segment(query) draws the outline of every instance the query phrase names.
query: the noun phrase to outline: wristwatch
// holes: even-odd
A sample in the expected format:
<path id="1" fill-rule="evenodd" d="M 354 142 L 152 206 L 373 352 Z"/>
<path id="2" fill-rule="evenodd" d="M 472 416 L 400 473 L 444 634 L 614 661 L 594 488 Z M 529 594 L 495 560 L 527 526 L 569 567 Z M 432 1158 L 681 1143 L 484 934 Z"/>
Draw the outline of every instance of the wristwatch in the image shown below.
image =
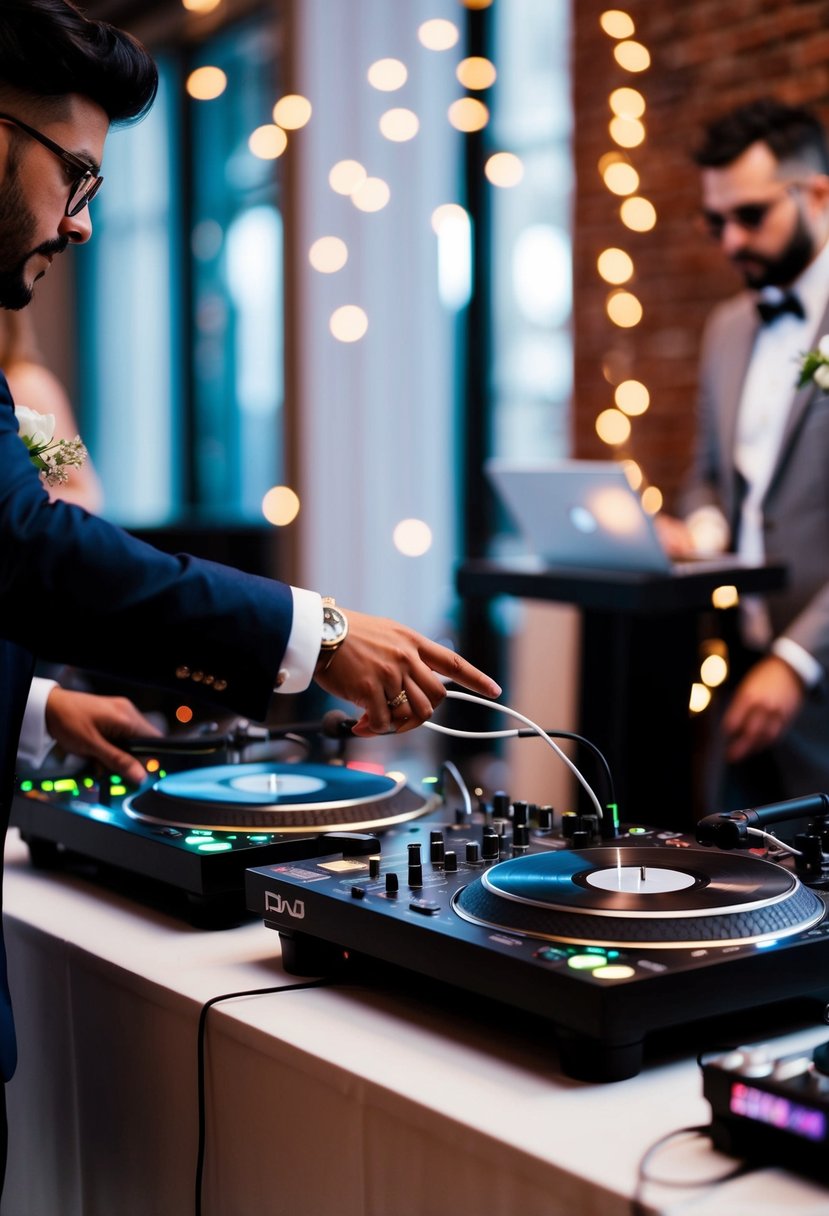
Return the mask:
<path id="1" fill-rule="evenodd" d="M 325 660 L 322 670 L 326 670 L 337 651 L 347 637 L 348 631 L 348 620 L 344 613 L 336 607 L 335 600 L 331 597 L 322 597 L 323 617 L 320 653 L 320 658 Z"/>

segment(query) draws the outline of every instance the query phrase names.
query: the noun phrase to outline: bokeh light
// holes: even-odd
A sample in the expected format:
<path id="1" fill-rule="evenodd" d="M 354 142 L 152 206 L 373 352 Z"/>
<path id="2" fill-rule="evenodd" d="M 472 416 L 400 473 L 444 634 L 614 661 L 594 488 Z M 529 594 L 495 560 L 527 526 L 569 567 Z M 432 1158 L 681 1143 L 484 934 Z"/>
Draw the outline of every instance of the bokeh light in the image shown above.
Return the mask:
<path id="1" fill-rule="evenodd" d="M 613 284 L 620 284 L 626 282 L 632 277 L 634 270 L 633 261 L 629 254 L 619 248 L 609 248 L 602 251 L 597 260 L 597 266 L 600 276 L 607 282 Z"/>
<path id="2" fill-rule="evenodd" d="M 656 486 L 650 485 L 643 490 L 641 496 L 642 505 L 647 514 L 651 515 L 655 515 L 662 509 L 663 503 L 663 494 Z"/>
<path id="3" fill-rule="evenodd" d="M 640 416 L 647 411 L 650 401 L 650 395 L 645 385 L 635 379 L 628 379 L 617 385 L 614 395 L 616 406 L 629 416 Z"/>
<path id="4" fill-rule="evenodd" d="M 367 177 L 363 183 L 351 193 L 351 198 L 355 207 L 364 212 L 375 212 L 384 208 L 390 200 L 390 188 L 384 180 L 376 177 Z"/>
<path id="5" fill-rule="evenodd" d="M 646 106 L 645 99 L 639 91 L 629 87 L 616 88 L 610 95 L 609 100 L 610 108 L 618 117 L 638 119 L 643 116 Z"/>
<path id="6" fill-rule="evenodd" d="M 404 555 L 412 557 L 423 556 L 431 547 L 433 538 L 431 528 L 424 521 L 414 518 L 409 518 L 400 521 L 394 528 L 393 537 L 394 544 L 398 551 Z"/>
<path id="7" fill-rule="evenodd" d="M 711 596 L 712 607 L 719 609 L 724 610 L 735 607 L 739 602 L 739 594 L 736 586 L 730 585 L 722 585 L 714 589 Z"/>
<path id="8" fill-rule="evenodd" d="M 363 165 L 356 160 L 346 159 L 336 163 L 329 172 L 329 185 L 335 192 L 344 195 L 351 195 L 367 180 L 367 173 Z"/>
<path id="9" fill-rule="evenodd" d="M 600 23 L 602 30 L 611 37 L 621 39 L 631 37 L 635 31 L 634 23 L 630 15 L 621 10 L 607 10 L 600 15 Z"/>
<path id="10" fill-rule="evenodd" d="M 425 48 L 434 51 L 442 51 L 447 50 L 454 46 L 459 40 L 459 30 L 454 23 L 445 19 L 436 18 L 425 22 L 418 28 L 418 39 Z"/>
<path id="11" fill-rule="evenodd" d="M 393 142 L 407 142 L 416 136 L 419 130 L 420 123 L 416 114 L 411 110 L 404 108 L 393 108 L 381 115 L 379 122 L 379 128 L 384 137 Z"/>
<path id="12" fill-rule="evenodd" d="M 645 46 L 635 41 L 623 41 L 618 43 L 614 49 L 614 56 L 618 64 L 625 70 L 637 73 L 645 70 L 650 67 L 651 59 L 650 54 Z"/>
<path id="13" fill-rule="evenodd" d="M 370 84 L 377 90 L 390 92 L 401 88 L 406 82 L 408 78 L 408 70 L 403 62 L 395 58 L 384 58 L 374 62 L 368 69 L 367 78 Z"/>
<path id="14" fill-rule="evenodd" d="M 337 309 L 331 316 L 329 323 L 330 332 L 339 341 L 345 343 L 351 343 L 359 341 L 365 334 L 368 328 L 368 319 L 364 310 L 356 305 L 344 305 Z"/>
<path id="15" fill-rule="evenodd" d="M 723 655 L 715 653 L 707 656 L 701 664 L 700 675 L 702 682 L 710 688 L 718 687 L 728 678 L 728 664 L 726 659 Z"/>
<path id="16" fill-rule="evenodd" d="M 466 97 L 455 101 L 449 106 L 448 117 L 451 125 L 457 130 L 467 133 L 483 129 L 489 120 L 489 111 L 486 105 L 474 98 Z"/>
<path id="17" fill-rule="evenodd" d="M 710 703 L 711 699 L 711 691 L 702 683 L 693 683 L 689 700 L 689 709 L 691 713 L 698 714 L 704 711 Z"/>
<path id="18" fill-rule="evenodd" d="M 308 256 L 311 266 L 319 272 L 328 274 L 337 272 L 345 265 L 348 259 L 348 247 L 342 239 L 332 236 L 317 238 L 310 247 Z"/>
<path id="19" fill-rule="evenodd" d="M 624 443 L 629 439 L 631 432 L 631 425 L 629 419 L 622 413 L 615 409 L 611 408 L 603 411 L 598 415 L 595 424 L 596 433 L 603 442 L 609 445 L 619 445 Z"/>
<path id="20" fill-rule="evenodd" d="M 273 107 L 273 117 L 275 122 L 284 129 L 289 130 L 299 129 L 306 125 L 311 118 L 312 108 L 310 101 L 302 95 L 296 94 L 288 94 L 279 99 Z"/>
<path id="21" fill-rule="evenodd" d="M 611 294 L 608 298 L 606 305 L 607 313 L 612 322 L 621 328 L 631 328 L 640 323 L 643 313 L 642 305 L 636 296 L 629 292 L 621 290 Z"/>
<path id="22" fill-rule="evenodd" d="M 287 146 L 287 136 L 281 127 L 271 124 L 265 124 L 253 131 L 248 140 L 248 145 L 253 155 L 263 160 L 275 159 L 282 155 Z"/>
<path id="23" fill-rule="evenodd" d="M 497 72 L 493 63 L 488 58 L 477 56 L 472 56 L 461 61 L 456 68 L 456 76 L 459 82 L 466 88 L 475 91 L 490 88 L 497 78 Z"/>
<path id="24" fill-rule="evenodd" d="M 186 81 L 186 91 L 194 100 L 212 100 L 220 96 L 225 90 L 227 86 L 227 76 L 223 70 L 214 66 L 203 66 L 191 72 Z"/>
<path id="25" fill-rule="evenodd" d="M 633 194 L 638 188 L 640 180 L 637 170 L 631 165 L 626 162 L 620 160 L 607 166 L 603 174 L 603 180 L 606 187 L 613 193 L 621 196 Z"/>
<path id="26" fill-rule="evenodd" d="M 294 490 L 287 486 L 276 486 L 269 489 L 262 499 L 262 514 L 271 525 L 282 527 L 294 522 L 299 513 L 300 507 L 300 499 Z"/>
<path id="27" fill-rule="evenodd" d="M 524 175 L 524 166 L 519 157 L 512 153 L 504 152 L 498 152 L 489 157 L 484 166 L 484 171 L 487 178 L 494 186 L 505 188 L 513 187 L 521 181 Z"/>
<path id="28" fill-rule="evenodd" d="M 620 208 L 620 216 L 624 224 L 633 231 L 642 232 L 650 231 L 655 225 L 657 217 L 655 208 L 650 201 L 640 196 L 636 196 L 625 199 Z"/>

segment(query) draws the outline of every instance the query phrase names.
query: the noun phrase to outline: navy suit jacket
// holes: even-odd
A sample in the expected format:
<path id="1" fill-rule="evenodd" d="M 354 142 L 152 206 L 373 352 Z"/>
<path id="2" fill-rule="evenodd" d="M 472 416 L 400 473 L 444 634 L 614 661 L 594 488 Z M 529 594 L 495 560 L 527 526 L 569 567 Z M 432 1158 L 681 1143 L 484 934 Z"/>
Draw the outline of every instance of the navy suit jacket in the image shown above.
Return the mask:
<path id="1" fill-rule="evenodd" d="M 253 719 L 264 719 L 292 624 L 293 602 L 289 586 L 186 555 L 168 556 L 77 506 L 50 500 L 19 436 L 7 382 L 0 372 L 0 847 L 7 829 L 14 782 L 16 747 L 36 656 L 164 688 L 209 696 L 214 703 Z M 0 1069 L 6 1080 L 13 1074 L 16 1052 L 4 948 L 0 937 Z M 195 671 L 212 677 L 210 688 L 191 682 Z"/>

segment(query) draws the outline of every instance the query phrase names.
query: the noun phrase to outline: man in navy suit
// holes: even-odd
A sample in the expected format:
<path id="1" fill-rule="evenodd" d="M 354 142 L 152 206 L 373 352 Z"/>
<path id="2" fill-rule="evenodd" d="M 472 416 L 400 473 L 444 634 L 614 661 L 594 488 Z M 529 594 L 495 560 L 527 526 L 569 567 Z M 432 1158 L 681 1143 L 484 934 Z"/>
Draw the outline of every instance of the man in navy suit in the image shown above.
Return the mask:
<path id="1" fill-rule="evenodd" d="M 35 655 L 171 689 L 205 693 L 219 705 L 254 719 L 265 719 L 273 691 L 298 692 L 311 681 L 364 711 L 353 731 L 359 735 L 409 730 L 425 721 L 445 695 L 444 676 L 482 695 L 497 696 L 499 686 L 456 654 L 396 622 L 343 610 L 314 593 L 187 556 L 163 554 L 81 509 L 48 497 L 19 437 L 8 386 L 0 374 L 0 825 L 4 833 L 10 807 L 17 740 Z M 68 0 L 4 0 L 0 9 L 0 306 L 17 310 L 30 302 L 35 281 L 46 273 L 54 257 L 91 236 L 88 203 L 101 184 L 99 168 L 110 123 L 140 118 L 153 102 L 157 83 L 156 67 L 138 42 L 103 22 L 86 20 Z M 15 1066 L 15 1041 L 4 954 L 0 953 L 0 1067 L 7 1080 Z"/>

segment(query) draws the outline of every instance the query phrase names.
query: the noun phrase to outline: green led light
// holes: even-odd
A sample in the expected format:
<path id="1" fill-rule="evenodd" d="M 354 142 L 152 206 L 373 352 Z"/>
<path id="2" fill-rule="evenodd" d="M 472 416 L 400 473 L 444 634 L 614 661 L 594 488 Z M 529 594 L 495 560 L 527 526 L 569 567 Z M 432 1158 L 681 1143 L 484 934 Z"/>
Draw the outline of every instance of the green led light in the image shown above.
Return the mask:
<path id="1" fill-rule="evenodd" d="M 42 791 L 47 792 L 51 792 L 54 787 L 52 780 L 47 780 L 42 782 L 40 787 Z"/>
<path id="2" fill-rule="evenodd" d="M 252 835 L 248 837 L 248 838 L 251 843 L 262 843 L 267 842 L 269 836 L 263 835 Z"/>
<path id="3" fill-rule="evenodd" d="M 647 834 L 647 829 L 640 827 L 633 827 L 629 829 L 630 834 L 633 835 Z"/>
<path id="4" fill-rule="evenodd" d="M 33 782 L 28 780 L 20 782 L 20 788 L 22 792 L 30 792 L 33 788 Z"/>
<path id="5" fill-rule="evenodd" d="M 426 777 L 422 779 L 422 784 L 427 784 L 434 785 L 438 783 L 438 779 L 435 775 L 430 777 Z"/>
<path id="6" fill-rule="evenodd" d="M 83 784 L 84 788 L 89 789 L 93 788 L 95 784 L 94 779 L 90 777 L 83 778 Z"/>
<path id="7" fill-rule="evenodd" d="M 568 960 L 568 966 L 576 970 L 592 970 L 605 966 L 606 962 L 605 958 L 601 956 L 585 954 L 576 954 Z"/>
<path id="8" fill-rule="evenodd" d="M 117 785 L 122 784 L 123 778 L 119 775 L 111 774 L 109 779 L 110 781 L 110 785 Z"/>
<path id="9" fill-rule="evenodd" d="M 192 834 L 185 838 L 185 844 L 200 845 L 212 839 L 212 834 L 208 833 L 202 833 L 200 834 Z"/>
<path id="10" fill-rule="evenodd" d="M 115 795 L 123 795 L 127 793 L 126 785 L 125 787 L 122 783 L 121 785 L 111 785 L 110 790 L 110 794 Z"/>
<path id="11" fill-rule="evenodd" d="M 65 779 L 61 779 L 54 782 L 54 790 L 57 792 L 77 792 L 77 785 L 74 779 L 67 778 Z"/>
<path id="12" fill-rule="evenodd" d="M 217 841 L 207 841 L 202 843 L 198 847 L 200 851 L 206 851 L 214 852 L 230 850 L 232 847 L 229 843 Z"/>
<path id="13" fill-rule="evenodd" d="M 618 804 L 614 802 L 612 803 L 608 803 L 606 808 L 610 813 L 614 828 L 618 833 L 619 823 L 619 819 Z"/>

